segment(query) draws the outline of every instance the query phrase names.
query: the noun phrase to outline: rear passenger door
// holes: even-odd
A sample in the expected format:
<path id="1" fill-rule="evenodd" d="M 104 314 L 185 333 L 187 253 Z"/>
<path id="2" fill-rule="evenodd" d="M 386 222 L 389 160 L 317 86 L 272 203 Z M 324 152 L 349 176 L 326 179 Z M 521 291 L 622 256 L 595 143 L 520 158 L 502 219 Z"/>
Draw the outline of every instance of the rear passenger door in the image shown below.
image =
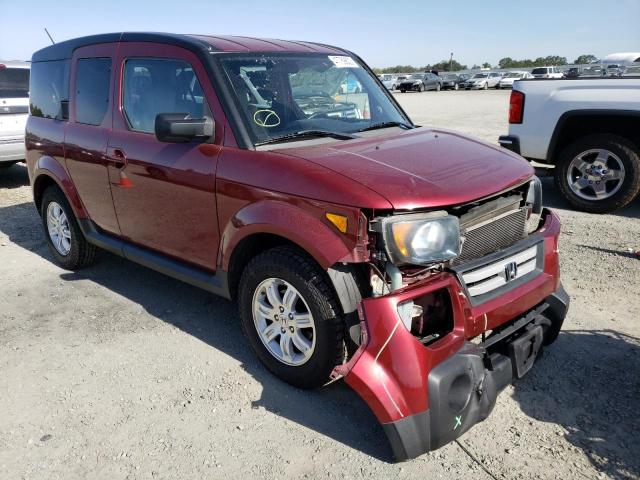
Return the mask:
<path id="1" fill-rule="evenodd" d="M 115 61 L 116 43 L 87 46 L 74 51 L 71 66 L 70 85 L 69 120 L 65 135 L 65 160 L 68 171 L 80 196 L 81 200 L 91 219 L 102 230 L 115 235 L 120 233 L 113 205 L 108 176 L 107 166 L 110 160 L 106 155 L 108 140 L 112 124 L 112 117 L 110 108 L 113 86 L 113 68 Z"/>
<path id="2" fill-rule="evenodd" d="M 146 43 L 122 42 L 118 50 L 116 100 L 113 111 L 114 122 L 107 155 L 113 160 L 109 168 L 110 180 L 117 217 L 123 236 L 134 243 L 210 270 L 215 270 L 219 239 L 215 190 L 215 173 L 223 135 L 222 126 L 221 109 L 203 66 L 193 53 L 175 46 Z M 215 138 L 208 140 L 193 140 L 188 143 L 164 143 L 157 140 L 154 129 L 155 119 L 158 113 L 189 113 L 193 118 L 209 117 L 217 120 Z"/>

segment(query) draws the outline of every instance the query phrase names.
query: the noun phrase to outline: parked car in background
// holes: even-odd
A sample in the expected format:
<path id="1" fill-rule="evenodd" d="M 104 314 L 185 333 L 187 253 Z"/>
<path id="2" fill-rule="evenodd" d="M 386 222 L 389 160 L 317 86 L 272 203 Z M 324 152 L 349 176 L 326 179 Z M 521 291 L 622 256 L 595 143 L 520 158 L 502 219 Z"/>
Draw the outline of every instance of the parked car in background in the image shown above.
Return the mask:
<path id="1" fill-rule="evenodd" d="M 500 73 L 495 72 L 491 72 L 485 73 L 483 72 L 474 74 L 470 79 L 465 82 L 465 89 L 478 89 L 499 88 L 499 84 L 501 77 Z"/>
<path id="2" fill-rule="evenodd" d="M 515 81 L 524 79 L 529 78 L 533 78 L 531 73 L 522 71 L 523 72 L 514 71 L 516 72 L 510 72 L 506 75 L 500 79 L 499 86 L 500 89 L 508 88 L 512 88 Z"/>
<path id="3" fill-rule="evenodd" d="M 545 79 L 554 78 L 562 78 L 562 73 L 554 66 L 546 66 L 544 67 L 538 67 L 534 68 L 531 72 L 534 78 L 547 78 Z"/>
<path id="4" fill-rule="evenodd" d="M 578 67 L 571 67 L 563 73 L 563 78 L 578 78 L 581 74 L 581 69 Z"/>
<path id="5" fill-rule="evenodd" d="M 396 90 L 399 82 L 397 77 L 393 75 L 389 74 L 384 74 L 379 77 L 381 81 L 385 87 L 386 88 L 391 91 Z"/>
<path id="6" fill-rule="evenodd" d="M 457 74 L 450 73 L 442 74 L 442 88 L 445 90 L 449 89 L 453 90 L 457 90 L 462 87 L 466 79 L 461 76 Z"/>
<path id="7" fill-rule="evenodd" d="M 430 90 L 440 91 L 442 88 L 442 79 L 437 75 L 429 72 L 427 73 L 417 73 L 412 75 L 398 85 L 397 89 L 403 93 L 407 91 L 416 91 L 420 92 Z"/>
<path id="8" fill-rule="evenodd" d="M 27 121 L 29 108 L 29 62 L 0 61 L 0 171 L 9 167 L 18 161 L 24 160 L 25 156 L 24 141 L 25 126 Z"/>
<path id="9" fill-rule="evenodd" d="M 517 81 L 511 94 L 509 116 L 509 135 L 498 138 L 500 145 L 536 162 L 552 165 L 557 188 L 572 206 L 580 210 L 596 213 L 610 212 L 629 204 L 640 193 L 640 79 L 623 77 L 582 77 L 569 81 Z"/>
<path id="10" fill-rule="evenodd" d="M 454 441 L 491 413 L 500 391 L 532 369 L 540 352 L 557 339 L 570 302 L 559 277 L 558 240 L 561 226 L 557 214 L 542 207 L 542 188 L 530 165 L 516 154 L 458 133 L 415 126 L 360 58 L 345 50 L 321 44 L 265 40 L 254 38 L 123 32 L 69 40 L 38 51 L 32 56 L 31 107 L 26 136 L 27 162 L 34 200 L 52 259 L 65 269 L 75 270 L 92 264 L 99 247 L 237 302 L 241 324 L 250 347 L 268 370 L 284 381 L 301 388 L 316 388 L 341 378 L 358 393 L 380 422 L 399 461 L 414 457 Z M 361 118 L 330 116 L 334 104 L 304 113 L 292 92 L 334 91 L 345 75 L 355 77 L 363 91 L 353 101 L 366 97 L 369 108 Z"/>

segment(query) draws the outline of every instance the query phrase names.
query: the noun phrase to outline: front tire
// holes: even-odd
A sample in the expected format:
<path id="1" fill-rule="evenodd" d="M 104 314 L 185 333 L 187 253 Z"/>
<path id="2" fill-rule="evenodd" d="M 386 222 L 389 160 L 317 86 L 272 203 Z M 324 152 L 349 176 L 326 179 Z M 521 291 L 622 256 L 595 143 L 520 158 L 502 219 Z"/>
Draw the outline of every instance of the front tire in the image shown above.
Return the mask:
<path id="1" fill-rule="evenodd" d="M 623 137 L 612 134 L 600 134 L 582 137 L 572 143 L 560 153 L 554 175 L 556 186 L 568 202 L 576 209 L 594 213 L 607 213 L 623 207 L 632 201 L 640 191 L 640 147 Z"/>
<path id="2" fill-rule="evenodd" d="M 344 323 L 336 295 L 325 272 L 308 256 L 296 248 L 285 246 L 275 248 L 258 255 L 247 265 L 240 280 L 238 300 L 243 329 L 254 351 L 268 370 L 284 381 L 300 388 L 316 388 L 328 382 L 333 368 L 343 360 L 345 349 L 343 337 Z"/>
<path id="3" fill-rule="evenodd" d="M 425 89 L 424 85 L 422 83 L 421 85 L 419 85 L 417 90 L 419 91 L 417 92 L 423 92 Z"/>
<path id="4" fill-rule="evenodd" d="M 82 268 L 94 263 L 97 250 L 95 246 L 87 242 L 82 233 L 72 209 L 64 194 L 57 186 L 49 186 L 43 194 L 40 213 L 45 234 L 49 248 L 57 264 L 68 270 L 74 270 Z"/>
<path id="5" fill-rule="evenodd" d="M 488 90 L 488 84 L 486 81 L 483 85 L 483 90 Z"/>
<path id="6" fill-rule="evenodd" d="M 457 91 L 458 89 L 459 91 L 459 85 L 457 84 L 455 84 L 453 88 L 453 89 Z"/>
<path id="7" fill-rule="evenodd" d="M 442 91 L 441 90 L 441 86 L 438 82 L 438 84 L 436 84 L 436 89 L 435 87 L 436 92 Z"/>

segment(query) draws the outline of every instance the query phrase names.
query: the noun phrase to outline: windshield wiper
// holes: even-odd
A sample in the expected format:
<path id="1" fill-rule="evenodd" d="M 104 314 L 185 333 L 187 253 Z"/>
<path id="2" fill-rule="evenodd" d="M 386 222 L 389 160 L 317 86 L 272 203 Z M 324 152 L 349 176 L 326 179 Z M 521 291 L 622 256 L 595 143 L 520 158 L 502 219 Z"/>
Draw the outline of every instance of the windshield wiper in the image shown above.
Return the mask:
<path id="1" fill-rule="evenodd" d="M 295 132 L 272 138 L 255 144 L 257 146 L 293 140 L 306 137 L 328 137 L 343 140 L 347 140 L 357 138 L 350 134 L 325 130 L 312 129 Z"/>
<path id="2" fill-rule="evenodd" d="M 357 131 L 362 132 L 367 131 L 392 127 L 396 126 L 407 130 L 415 127 L 403 122 L 392 121 L 384 122 L 372 125 L 363 129 Z"/>

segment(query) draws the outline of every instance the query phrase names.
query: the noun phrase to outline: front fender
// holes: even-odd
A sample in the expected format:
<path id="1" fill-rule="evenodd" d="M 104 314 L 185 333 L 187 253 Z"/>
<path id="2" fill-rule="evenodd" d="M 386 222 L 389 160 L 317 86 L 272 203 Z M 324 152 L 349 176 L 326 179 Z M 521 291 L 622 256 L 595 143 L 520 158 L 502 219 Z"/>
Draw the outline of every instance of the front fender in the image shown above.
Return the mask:
<path id="1" fill-rule="evenodd" d="M 266 199 L 247 205 L 235 213 L 227 223 L 223 230 L 221 241 L 222 263 L 223 270 L 228 271 L 232 253 L 236 246 L 244 239 L 254 234 L 272 234 L 285 238 L 294 243 L 311 255 L 323 269 L 328 269 L 331 265 L 341 261 L 347 262 L 356 260 L 354 247 L 349 248 L 348 243 L 350 235 L 341 234 L 336 228 L 302 208 L 280 200 Z M 358 221 L 357 212 L 340 212 L 348 216 L 348 223 L 357 229 Z"/>
<path id="2" fill-rule="evenodd" d="M 34 198 L 37 204 L 46 184 L 52 179 L 63 192 L 68 200 L 74 212 L 76 218 L 88 218 L 88 215 L 81 201 L 75 186 L 67 172 L 60 164 L 57 160 L 49 156 L 41 156 L 35 164 L 31 175 L 32 187 Z"/>

